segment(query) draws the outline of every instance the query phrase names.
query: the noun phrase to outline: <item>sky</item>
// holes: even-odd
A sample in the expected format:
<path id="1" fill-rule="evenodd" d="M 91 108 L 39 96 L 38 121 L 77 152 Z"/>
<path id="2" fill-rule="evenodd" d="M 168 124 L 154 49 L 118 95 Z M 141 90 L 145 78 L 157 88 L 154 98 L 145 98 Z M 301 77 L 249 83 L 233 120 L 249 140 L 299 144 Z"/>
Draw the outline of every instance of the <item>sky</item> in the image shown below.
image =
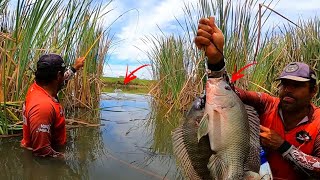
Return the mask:
<path id="1" fill-rule="evenodd" d="M 177 22 L 177 19 L 181 21 L 184 17 L 183 9 L 184 3 L 189 4 L 196 4 L 199 0 L 111 0 L 93 0 L 97 3 L 101 3 L 103 7 L 105 7 L 102 13 L 109 11 L 101 20 L 101 24 L 106 28 L 110 28 L 111 35 L 114 36 L 112 47 L 109 52 L 104 69 L 104 76 L 109 76 L 116 77 L 125 75 L 127 66 L 128 65 L 129 72 L 144 64 L 150 64 L 150 61 L 146 54 L 152 46 L 143 42 L 142 39 L 149 37 L 163 34 L 168 35 L 178 35 L 183 33 L 183 30 Z M 287 17 L 292 21 L 297 22 L 298 18 L 307 19 L 320 14 L 320 0 L 279 0 L 279 2 L 275 1 L 271 7 L 278 12 Z M 152 77 L 150 65 L 141 69 L 134 74 L 139 78 L 144 79 L 151 79 Z M 285 20 L 273 13 L 266 22 L 264 28 L 275 25 L 285 21 Z M 258 11 L 258 4 L 254 9 Z M 261 3 L 266 0 L 257 0 Z M 14 2 L 17 0 L 11 0 Z"/>
<path id="2" fill-rule="evenodd" d="M 104 69 L 104 76 L 124 76 L 126 71 L 127 64 L 130 72 L 141 65 L 150 63 L 150 61 L 144 52 L 150 50 L 150 44 L 143 43 L 141 39 L 151 35 L 158 35 L 162 33 L 167 34 L 173 34 L 177 35 L 184 32 L 175 19 L 183 19 L 184 15 L 183 10 L 184 3 L 197 3 L 197 0 L 117 0 L 111 2 L 109 9 L 114 9 L 111 13 L 106 16 L 111 17 L 117 17 L 122 14 L 123 14 L 115 23 L 111 25 L 112 31 L 115 36 L 113 49 L 110 53 L 108 59 L 107 64 Z M 296 23 L 299 18 L 307 19 L 320 14 L 320 0 L 280 0 L 279 4 L 273 3 L 273 9 L 287 17 Z M 146 79 L 151 79 L 151 67 L 147 67 L 140 70 L 135 73 L 139 78 Z M 265 26 L 272 25 L 276 25 L 284 20 L 278 16 L 273 14 L 268 20 Z M 111 21 L 106 17 L 104 21 Z M 257 5 L 256 10 L 259 9 Z"/>
<path id="3" fill-rule="evenodd" d="M 163 33 L 168 34 L 182 33 L 182 30 L 175 18 L 180 19 L 184 16 L 183 9 L 183 3 L 194 3 L 198 0 L 187 0 L 183 1 L 179 0 L 114 0 L 106 10 L 113 9 L 104 19 L 104 20 L 109 27 L 110 17 L 118 17 L 122 15 L 115 23 L 111 25 L 112 33 L 114 33 L 114 45 L 109 55 L 104 71 L 104 76 L 125 76 L 127 65 L 130 72 L 131 71 L 144 64 L 151 64 L 146 54 L 150 49 L 150 45 L 143 42 L 142 39 L 155 35 Z M 137 77 L 143 79 L 151 79 L 151 70 L 150 66 L 148 66 L 136 72 Z"/>

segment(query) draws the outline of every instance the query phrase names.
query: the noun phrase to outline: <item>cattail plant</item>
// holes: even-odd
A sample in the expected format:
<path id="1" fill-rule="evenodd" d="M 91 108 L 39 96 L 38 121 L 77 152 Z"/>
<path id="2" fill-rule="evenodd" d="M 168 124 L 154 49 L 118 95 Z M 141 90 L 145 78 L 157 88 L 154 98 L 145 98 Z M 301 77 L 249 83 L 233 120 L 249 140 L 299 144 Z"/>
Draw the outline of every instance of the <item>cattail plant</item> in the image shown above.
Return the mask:
<path id="1" fill-rule="evenodd" d="M 111 43 L 111 39 L 108 32 L 99 21 L 102 15 L 103 7 L 99 4 L 94 6 L 93 1 L 87 0 L 82 1 L 74 0 L 68 1 L 67 3 L 61 0 L 54 1 L 48 0 L 42 0 L 28 1 L 18 0 L 14 11 L 9 11 L 7 7 L 9 0 L 0 2 L 0 24 L 1 28 L 0 37 L 0 81 L 1 85 L 0 92 L 1 111 L 0 118 L 0 134 L 8 134 L 11 126 L 22 120 L 20 115 L 21 105 L 24 100 L 28 88 L 34 81 L 34 73 L 36 69 L 36 63 L 40 56 L 45 53 L 56 53 L 61 54 L 67 65 L 73 65 L 74 61 L 77 57 L 86 56 L 86 62 L 83 70 L 78 72 L 76 76 L 58 96 L 62 98 L 65 108 L 78 107 L 95 108 L 98 104 L 101 84 L 99 79 L 102 74 L 102 68 Z"/>

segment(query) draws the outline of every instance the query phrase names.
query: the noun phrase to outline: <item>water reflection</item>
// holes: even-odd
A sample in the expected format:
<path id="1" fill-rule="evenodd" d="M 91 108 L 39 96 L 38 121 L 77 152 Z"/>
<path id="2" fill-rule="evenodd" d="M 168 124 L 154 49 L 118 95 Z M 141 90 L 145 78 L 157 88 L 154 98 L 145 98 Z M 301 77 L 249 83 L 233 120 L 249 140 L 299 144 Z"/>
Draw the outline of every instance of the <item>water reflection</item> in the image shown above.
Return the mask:
<path id="1" fill-rule="evenodd" d="M 154 131 L 151 138 L 150 139 L 152 142 L 152 146 L 151 146 L 154 151 L 159 154 L 170 154 L 171 156 L 171 161 L 169 161 L 165 159 L 162 160 L 164 165 L 165 163 L 167 166 L 171 166 L 174 162 L 175 164 L 175 159 L 173 155 L 172 142 L 172 138 L 171 133 L 174 129 L 178 127 L 182 118 L 183 114 L 180 112 L 172 112 L 168 113 L 169 109 L 165 108 L 159 104 L 155 101 L 150 102 L 152 103 L 151 109 L 152 115 L 153 118 L 147 123 L 149 128 L 153 127 Z M 178 167 L 174 166 L 175 170 L 175 174 L 174 179 L 183 179 L 181 171 Z"/>
<path id="2" fill-rule="evenodd" d="M 110 98 L 115 94 L 107 94 L 109 95 L 101 98 L 106 100 L 103 100 L 101 105 L 102 111 L 102 117 L 106 117 L 105 121 L 111 122 L 107 128 L 108 132 L 105 134 L 108 142 L 110 151 L 118 158 L 134 166 L 128 168 L 137 169 L 140 173 L 150 176 L 146 179 L 174 179 L 176 172 L 175 162 L 170 154 L 156 152 L 152 147 L 154 143 L 152 139 L 154 131 L 154 127 L 150 125 L 150 121 L 154 118 L 152 113 L 150 112 L 151 106 L 151 98 L 147 96 L 130 95 L 126 94 L 126 101 L 120 101 Z M 164 141 L 162 142 L 165 144 L 168 142 Z M 110 106 L 111 103 L 115 106 Z M 112 137 L 119 137 L 116 139 Z"/>
<path id="3" fill-rule="evenodd" d="M 104 125 L 97 127 L 84 127 L 68 129 L 68 140 L 66 148 L 66 160 L 62 161 L 47 159 L 36 158 L 32 156 L 30 152 L 20 148 L 19 143 L 21 137 L 15 138 L 0 139 L 0 179 L 102 179 L 128 179 L 132 180 L 155 179 L 180 179 L 175 160 L 171 153 L 171 129 L 175 127 L 178 121 L 171 121 L 161 118 L 162 114 L 152 112 L 152 99 L 148 96 L 124 94 L 123 99 L 117 98 L 115 93 L 101 95 L 100 109 L 97 111 L 84 111 L 80 109 L 74 109 L 70 112 L 77 112 L 69 116 L 75 119 L 93 123 L 100 123 Z"/>

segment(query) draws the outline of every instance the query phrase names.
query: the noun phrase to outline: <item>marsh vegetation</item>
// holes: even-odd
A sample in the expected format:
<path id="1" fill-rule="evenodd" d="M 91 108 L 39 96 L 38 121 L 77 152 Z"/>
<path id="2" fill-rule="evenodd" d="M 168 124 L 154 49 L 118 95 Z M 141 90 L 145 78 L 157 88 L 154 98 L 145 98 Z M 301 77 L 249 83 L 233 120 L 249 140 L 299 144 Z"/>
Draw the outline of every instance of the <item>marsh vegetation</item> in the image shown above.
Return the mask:
<path id="1" fill-rule="evenodd" d="M 5 134 L 12 133 L 12 130 L 17 130 L 21 129 L 21 105 L 25 97 L 28 87 L 34 80 L 34 74 L 36 67 L 36 62 L 41 54 L 48 52 L 62 54 L 65 60 L 67 65 L 73 65 L 75 58 L 82 56 L 86 56 L 86 62 L 82 71 L 77 73 L 75 77 L 59 95 L 63 101 L 64 107 L 71 108 L 83 107 L 90 108 L 97 107 L 101 90 L 101 83 L 99 80 L 102 74 L 103 67 L 111 42 L 111 38 L 108 33 L 108 29 L 105 29 L 98 20 L 108 13 L 102 14 L 103 8 L 100 4 L 95 5 L 92 1 L 87 0 L 83 1 L 72 0 L 67 2 L 59 0 L 58 1 L 44 0 L 26 1 L 18 0 L 13 11 L 8 9 L 9 0 L 0 2 L 0 24 L 1 28 L 0 37 L 0 100 L 1 104 L 0 121 L 0 134 Z"/>

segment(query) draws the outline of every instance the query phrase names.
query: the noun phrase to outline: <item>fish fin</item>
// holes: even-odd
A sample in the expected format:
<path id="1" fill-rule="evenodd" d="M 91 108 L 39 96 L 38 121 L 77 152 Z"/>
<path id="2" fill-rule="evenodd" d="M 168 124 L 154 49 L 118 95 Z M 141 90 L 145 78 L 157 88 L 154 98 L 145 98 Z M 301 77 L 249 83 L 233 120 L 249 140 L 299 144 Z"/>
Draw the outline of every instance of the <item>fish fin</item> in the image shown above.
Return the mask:
<path id="1" fill-rule="evenodd" d="M 249 128 L 250 140 L 249 147 L 250 145 L 249 153 L 244 165 L 244 169 L 247 171 L 259 172 L 260 168 L 260 121 L 259 116 L 254 107 L 247 105 L 245 105 L 245 108 L 247 112 L 249 124 Z"/>
<path id="2" fill-rule="evenodd" d="M 213 154 L 210 158 L 207 166 L 209 170 L 212 177 L 214 177 L 211 179 L 226 179 L 228 167 L 223 160 L 218 154 Z"/>
<path id="3" fill-rule="evenodd" d="M 208 127 L 209 115 L 206 113 L 205 113 L 201 120 L 199 124 L 197 136 L 198 142 L 199 142 L 201 138 L 207 134 L 208 134 Z"/>
<path id="4" fill-rule="evenodd" d="M 248 171 L 244 172 L 244 180 L 261 180 L 262 178 L 259 173 L 258 173 L 251 171 Z"/>
<path id="5" fill-rule="evenodd" d="M 188 144 L 185 143 L 184 134 L 184 130 L 183 126 L 179 126 L 181 127 L 176 128 L 172 133 L 173 151 L 176 157 L 176 159 L 178 163 L 183 169 L 183 171 L 186 177 L 193 180 L 200 180 L 203 179 L 199 176 L 192 163 L 192 160 L 190 156 L 188 151 L 189 149 Z"/>

